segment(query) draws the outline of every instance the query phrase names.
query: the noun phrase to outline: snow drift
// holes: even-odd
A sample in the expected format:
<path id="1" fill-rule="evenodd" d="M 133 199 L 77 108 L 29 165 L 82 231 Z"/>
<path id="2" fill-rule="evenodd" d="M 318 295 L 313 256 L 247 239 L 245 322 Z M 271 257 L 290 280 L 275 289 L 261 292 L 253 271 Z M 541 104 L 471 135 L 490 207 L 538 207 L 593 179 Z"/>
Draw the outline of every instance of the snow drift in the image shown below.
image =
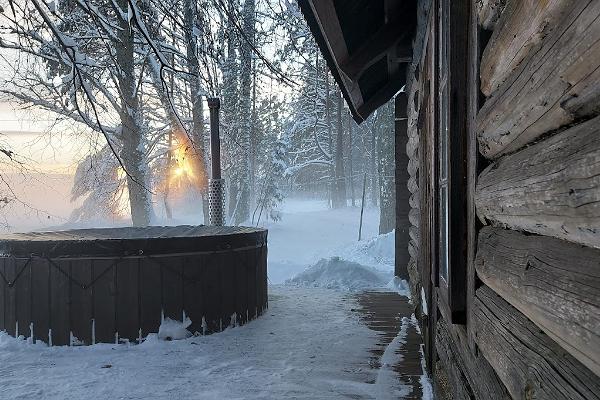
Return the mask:
<path id="1" fill-rule="evenodd" d="M 392 277 L 392 273 L 380 271 L 370 267 L 362 265 L 356 262 L 346 260 L 339 257 L 333 257 L 326 259 L 322 259 L 294 277 L 286 281 L 286 285 L 291 285 L 313 287 L 319 287 L 349 291 L 358 291 L 369 289 L 384 288 Z"/>
<path id="2" fill-rule="evenodd" d="M 162 322 L 159 328 L 158 333 L 158 338 L 162 340 L 180 340 L 188 338 L 192 336 L 192 333 L 186 329 L 192 324 L 192 321 L 187 317 L 182 321 L 173 320 L 167 317 Z"/>
<path id="3" fill-rule="evenodd" d="M 371 266 L 380 270 L 393 270 L 395 257 L 395 231 L 374 237 L 369 239 L 357 242 L 338 251 L 344 258 L 364 265 Z"/>

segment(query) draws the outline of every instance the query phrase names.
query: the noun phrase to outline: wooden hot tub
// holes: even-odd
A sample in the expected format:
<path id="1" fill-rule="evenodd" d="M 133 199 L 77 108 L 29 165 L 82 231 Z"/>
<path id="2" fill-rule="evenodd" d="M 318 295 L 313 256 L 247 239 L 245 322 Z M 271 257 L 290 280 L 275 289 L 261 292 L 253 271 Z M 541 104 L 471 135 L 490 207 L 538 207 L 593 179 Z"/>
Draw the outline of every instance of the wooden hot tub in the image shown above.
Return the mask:
<path id="1" fill-rule="evenodd" d="M 54 345 L 112 343 L 125 341 L 136 342 L 150 333 L 157 332 L 163 318 L 181 320 L 186 315 L 193 323 L 188 329 L 193 333 L 203 334 L 220 331 L 232 323 L 241 324 L 260 315 L 267 306 L 267 230 L 236 227 L 178 226 L 174 227 L 122 228 L 92 229 L 5 235 L 0 237 L 0 330 L 5 330 L 12 336 L 22 336 Z"/>

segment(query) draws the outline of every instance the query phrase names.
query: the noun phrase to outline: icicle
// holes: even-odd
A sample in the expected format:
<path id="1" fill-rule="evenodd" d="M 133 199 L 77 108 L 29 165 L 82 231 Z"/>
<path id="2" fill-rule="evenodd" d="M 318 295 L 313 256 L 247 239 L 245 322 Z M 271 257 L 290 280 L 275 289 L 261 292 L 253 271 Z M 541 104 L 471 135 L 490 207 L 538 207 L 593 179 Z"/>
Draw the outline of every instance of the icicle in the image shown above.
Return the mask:
<path id="1" fill-rule="evenodd" d="M 258 306 L 255 306 L 255 320 L 258 316 Z"/>
<path id="2" fill-rule="evenodd" d="M 69 346 L 73 346 L 74 342 L 74 339 L 72 331 L 70 331 Z"/>
<path id="3" fill-rule="evenodd" d="M 246 313 L 246 321 L 249 321 L 249 313 L 247 308 Z"/>
<path id="4" fill-rule="evenodd" d="M 230 327 L 237 327 L 237 313 L 235 312 L 231 315 L 230 322 Z"/>
<path id="5" fill-rule="evenodd" d="M 161 325 L 164 321 L 164 311 L 165 310 L 161 309 Z"/>
<path id="6" fill-rule="evenodd" d="M 92 345 L 94 345 L 96 344 L 95 327 L 95 319 L 92 319 L 92 328 L 91 326 L 92 332 L 91 331 L 92 340 Z"/>
<path id="7" fill-rule="evenodd" d="M 49 329 L 48 334 L 48 346 L 51 347 L 53 346 L 52 341 L 52 329 Z"/>
<path id="8" fill-rule="evenodd" d="M 202 331 L 202 335 L 206 335 L 207 327 L 206 320 L 205 322 L 205 318 L 203 315 L 202 320 L 202 325 L 201 323 Z"/>
<path id="9" fill-rule="evenodd" d="M 183 321 L 185 322 L 187 317 L 184 309 L 182 312 L 182 321 Z"/>
<path id="10" fill-rule="evenodd" d="M 15 326 L 16 324 L 15 329 L 16 327 L 15 332 L 15 337 L 17 337 L 18 339 L 19 335 L 19 323 L 17 319 Z"/>
<path id="11" fill-rule="evenodd" d="M 119 343 L 119 335 L 117 331 L 115 334 L 115 344 L 118 345 Z"/>
<path id="12" fill-rule="evenodd" d="M 30 335 L 28 341 L 29 343 L 34 344 L 34 335 L 33 330 L 34 332 L 34 327 L 33 322 L 31 322 L 29 328 L 30 326 Z"/>
<path id="13" fill-rule="evenodd" d="M 222 326 L 222 320 L 220 317 L 219 324 L 219 331 L 221 332 L 223 331 Z"/>
<path id="14" fill-rule="evenodd" d="M 138 344 L 141 344 L 142 342 L 142 330 L 143 329 L 139 328 L 138 335 Z"/>

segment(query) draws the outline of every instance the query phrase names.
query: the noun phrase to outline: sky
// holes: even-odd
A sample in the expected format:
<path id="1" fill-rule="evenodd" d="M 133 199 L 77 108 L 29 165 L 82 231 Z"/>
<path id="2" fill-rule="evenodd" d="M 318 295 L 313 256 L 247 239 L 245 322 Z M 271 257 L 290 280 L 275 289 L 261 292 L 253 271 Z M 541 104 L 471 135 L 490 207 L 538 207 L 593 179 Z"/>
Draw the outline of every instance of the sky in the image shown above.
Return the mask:
<path id="1" fill-rule="evenodd" d="M 0 155 L 0 176 L 11 187 L 18 200 L 0 210 L 0 233 L 50 228 L 61 225 L 67 221 L 71 211 L 80 204 L 71 200 L 71 190 L 73 183 L 73 176 L 78 160 L 90 149 L 86 137 L 77 137 L 70 128 L 59 125 L 53 125 L 53 120 L 46 114 L 38 110 L 20 110 L 13 104 L 6 102 L 0 102 L 0 148 L 13 151 L 24 164 L 24 169 L 20 170 L 8 163 L 5 154 Z M 1 186 L 0 197 L 8 195 L 6 186 Z"/>

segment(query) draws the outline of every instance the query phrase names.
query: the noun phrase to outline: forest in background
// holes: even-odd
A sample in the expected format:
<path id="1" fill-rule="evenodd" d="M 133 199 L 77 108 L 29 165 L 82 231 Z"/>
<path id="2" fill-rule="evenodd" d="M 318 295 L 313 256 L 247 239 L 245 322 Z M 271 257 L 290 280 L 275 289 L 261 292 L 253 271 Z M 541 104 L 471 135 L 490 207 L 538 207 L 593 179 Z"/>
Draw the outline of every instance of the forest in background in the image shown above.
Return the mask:
<path id="1" fill-rule="evenodd" d="M 40 0 L 8 1 L 0 4 L 0 45 L 4 70 L 9 70 L 0 83 L 0 92 L 4 101 L 17 102 L 21 107 L 46 110 L 56 116 L 54 131 L 68 127 L 73 134 L 92 143 L 90 153 L 78 163 L 71 197 L 82 204 L 70 215 L 73 222 L 101 219 L 116 215 L 131 219 L 133 225 L 142 226 L 173 218 L 174 210 L 191 207 L 206 215 L 207 162 L 210 158 L 206 97 L 220 97 L 223 176 L 226 180 L 227 222 L 231 224 L 258 224 L 262 218 L 278 219 L 277 207 L 285 195 L 327 199 L 332 208 L 360 205 L 364 185 L 367 203 L 381 208 L 380 233 L 391 231 L 394 223 L 394 136 L 393 102 L 383 106 L 360 126 L 355 124 L 294 0 L 182 0 L 168 3 L 156 0 L 69 0 L 45 3 Z M 9 148 L 3 148 L 3 167 L 22 168 L 24 161 Z M 2 204 L 18 201 L 4 179 Z"/>

